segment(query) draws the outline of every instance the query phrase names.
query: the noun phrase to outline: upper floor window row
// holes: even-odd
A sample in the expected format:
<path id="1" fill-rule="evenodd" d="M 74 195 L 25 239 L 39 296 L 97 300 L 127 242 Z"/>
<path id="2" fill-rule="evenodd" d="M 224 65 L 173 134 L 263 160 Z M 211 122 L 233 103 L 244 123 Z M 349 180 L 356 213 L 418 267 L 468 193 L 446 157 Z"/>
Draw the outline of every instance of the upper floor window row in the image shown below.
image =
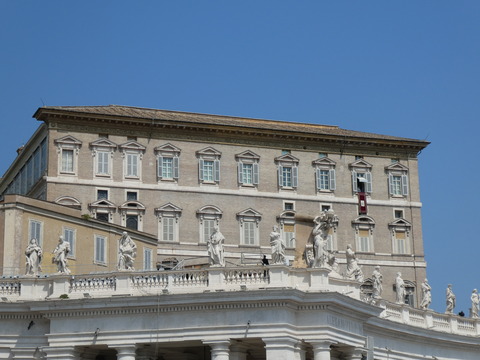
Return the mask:
<path id="1" fill-rule="evenodd" d="M 119 146 L 104 136 L 89 144 L 94 160 L 94 173 L 96 177 L 111 178 L 114 152 L 120 149 L 123 160 L 123 175 L 126 180 L 140 180 L 142 175 L 142 162 L 146 147 L 132 139 Z M 181 149 L 172 144 L 168 143 L 155 148 L 157 180 L 163 182 L 177 182 L 180 175 L 180 159 Z M 208 185 L 218 185 L 221 180 L 221 161 L 222 153 L 213 147 L 207 147 L 195 153 L 198 160 L 198 183 Z M 300 181 L 299 168 L 300 160 L 288 151 L 282 151 L 282 154 L 274 159 L 277 170 L 277 185 L 280 190 L 297 190 Z M 260 156 L 249 150 L 235 155 L 237 166 L 237 182 L 240 187 L 255 188 L 260 184 Z M 315 177 L 315 188 L 318 193 L 334 192 L 337 186 L 335 161 L 331 160 L 326 153 L 319 153 L 318 159 L 312 161 Z M 78 170 L 78 153 L 82 143 L 70 135 L 56 140 L 59 155 L 59 174 L 76 175 Z M 352 181 L 352 193 L 373 194 L 372 165 L 361 156 L 357 156 L 355 161 L 349 164 Z M 409 181 L 407 167 L 396 161 L 385 167 L 388 181 L 388 193 L 393 197 L 404 197 L 408 195 Z"/>

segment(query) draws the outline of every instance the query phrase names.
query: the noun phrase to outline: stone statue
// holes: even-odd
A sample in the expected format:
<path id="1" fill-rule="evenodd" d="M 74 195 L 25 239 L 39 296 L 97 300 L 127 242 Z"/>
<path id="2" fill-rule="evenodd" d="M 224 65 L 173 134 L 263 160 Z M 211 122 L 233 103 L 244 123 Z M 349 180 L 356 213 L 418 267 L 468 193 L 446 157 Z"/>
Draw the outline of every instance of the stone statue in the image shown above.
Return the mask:
<path id="1" fill-rule="evenodd" d="M 346 256 L 347 266 L 346 277 L 353 280 L 354 279 L 361 282 L 363 281 L 363 273 L 361 269 L 358 264 L 358 260 L 356 257 L 355 253 L 352 248 L 351 244 L 347 244 Z"/>
<path id="2" fill-rule="evenodd" d="M 137 246 L 125 230 L 119 240 L 119 255 L 117 269 L 120 270 L 134 270 L 134 263 L 137 253 Z"/>
<path id="3" fill-rule="evenodd" d="M 26 257 L 26 275 L 36 276 L 41 270 L 41 266 L 40 266 L 42 258 L 42 249 L 38 246 L 36 238 L 32 238 L 29 244 L 26 249 L 25 253 Z"/>
<path id="4" fill-rule="evenodd" d="M 448 314 L 452 314 L 456 304 L 456 297 L 452 290 L 452 286 L 453 285 L 449 284 L 446 291 L 446 309 L 445 313 Z"/>
<path id="5" fill-rule="evenodd" d="M 270 242 L 272 254 L 272 264 L 280 264 L 285 265 L 286 263 L 285 252 L 285 246 L 282 241 L 280 232 L 277 225 L 274 225 L 273 228 L 272 232 L 270 234 Z"/>
<path id="6" fill-rule="evenodd" d="M 383 276 L 380 271 L 380 266 L 375 266 L 375 268 L 372 274 L 373 286 L 373 290 L 372 297 L 375 299 L 380 299 L 383 291 Z"/>
<path id="7" fill-rule="evenodd" d="M 57 269 L 58 273 L 63 274 L 70 274 L 70 270 L 68 269 L 67 262 L 67 257 L 70 251 L 70 243 L 64 240 L 63 236 L 59 236 L 59 241 L 56 247 L 53 252 L 52 262 L 57 265 Z"/>
<path id="8" fill-rule="evenodd" d="M 472 291 L 471 300 L 472 303 L 471 308 L 471 317 L 476 319 L 479 318 L 478 314 L 479 308 L 479 304 L 480 300 L 477 289 L 475 289 Z"/>
<path id="9" fill-rule="evenodd" d="M 397 272 L 396 279 L 395 279 L 396 299 L 396 303 L 399 304 L 405 304 L 405 285 L 400 272 Z"/>
<path id="10" fill-rule="evenodd" d="M 218 226 L 214 226 L 214 230 L 209 239 L 207 243 L 208 252 L 210 265 L 215 266 L 225 266 L 224 254 L 224 250 L 223 246 L 225 241 L 223 234 L 219 230 Z"/>
<path id="11" fill-rule="evenodd" d="M 430 305 L 432 300 L 431 295 L 431 287 L 428 283 L 428 281 L 429 280 L 425 279 L 421 286 L 422 292 L 422 299 L 420 304 L 420 308 L 424 310 L 428 309 L 429 305 Z"/>
<path id="12" fill-rule="evenodd" d="M 331 268 L 335 262 L 335 257 L 331 251 L 326 248 L 329 230 L 334 226 L 333 224 L 336 219 L 336 217 L 332 209 L 327 211 L 322 211 L 319 216 L 315 217 L 314 221 L 314 227 L 312 231 L 313 239 L 313 261 L 308 262 L 308 257 L 305 256 L 307 263 L 310 267 L 317 268 L 324 267 Z"/>

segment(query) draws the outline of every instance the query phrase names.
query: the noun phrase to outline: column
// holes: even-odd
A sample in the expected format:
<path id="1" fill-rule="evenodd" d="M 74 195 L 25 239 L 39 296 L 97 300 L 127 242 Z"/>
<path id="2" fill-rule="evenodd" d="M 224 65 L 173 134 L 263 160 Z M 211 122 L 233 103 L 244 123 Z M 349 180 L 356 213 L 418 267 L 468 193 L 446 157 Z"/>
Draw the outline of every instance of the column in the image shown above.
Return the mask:
<path id="1" fill-rule="evenodd" d="M 244 344 L 238 341 L 236 341 L 231 344 L 230 349 L 230 356 L 229 360 L 246 360 L 248 347 Z"/>
<path id="2" fill-rule="evenodd" d="M 51 360 L 51 359 L 68 360 L 75 360 L 79 359 L 77 352 L 73 346 L 69 347 L 44 347 L 41 349 L 46 355 L 46 359 Z"/>
<path id="3" fill-rule="evenodd" d="M 354 348 L 352 348 L 344 351 L 345 359 L 348 360 L 361 360 L 362 358 L 362 352 L 365 350 Z"/>
<path id="4" fill-rule="evenodd" d="M 310 342 L 313 348 L 314 356 L 314 360 L 331 360 L 330 353 L 330 345 L 333 343 L 330 341 L 313 341 L 315 342 Z"/>
<path id="5" fill-rule="evenodd" d="M 266 360 L 298 360 L 298 352 L 296 346 L 299 340 L 289 337 L 279 337 L 277 338 L 262 338 L 265 344 L 266 354 Z"/>
<path id="6" fill-rule="evenodd" d="M 298 360 L 305 360 L 306 358 L 306 350 L 307 352 L 306 346 L 304 342 L 298 342 L 295 346 L 295 359 Z"/>
<path id="7" fill-rule="evenodd" d="M 117 345 L 112 347 L 117 351 L 117 360 L 135 360 L 136 350 L 136 346 L 134 345 Z"/>
<path id="8" fill-rule="evenodd" d="M 210 341 L 204 342 L 205 345 L 209 345 L 211 349 L 211 360 L 229 360 L 229 356 L 230 354 L 229 350 L 230 342 L 229 340 L 220 340 L 218 341 Z"/>

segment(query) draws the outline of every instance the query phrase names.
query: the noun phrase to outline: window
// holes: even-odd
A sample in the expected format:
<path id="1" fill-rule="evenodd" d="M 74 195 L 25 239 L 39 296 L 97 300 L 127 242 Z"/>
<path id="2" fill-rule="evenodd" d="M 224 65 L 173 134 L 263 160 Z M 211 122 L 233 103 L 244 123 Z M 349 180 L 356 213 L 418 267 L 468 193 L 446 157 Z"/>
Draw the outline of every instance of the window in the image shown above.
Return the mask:
<path id="1" fill-rule="evenodd" d="M 278 184 L 280 189 L 294 189 L 298 187 L 298 166 L 299 160 L 295 157 L 290 154 L 285 154 L 274 159 L 277 165 L 278 175 Z"/>
<path id="2" fill-rule="evenodd" d="M 324 153 L 318 153 L 318 158 L 320 159 L 328 157 L 328 154 Z"/>
<path id="3" fill-rule="evenodd" d="M 400 219 L 404 218 L 404 211 L 401 209 L 394 209 L 394 218 L 396 219 Z"/>
<path id="4" fill-rule="evenodd" d="M 59 155 L 59 161 L 58 165 L 60 174 L 77 175 L 77 167 L 79 149 L 83 143 L 72 136 L 66 136 L 55 140 L 54 142 L 57 147 L 57 152 Z"/>
<path id="5" fill-rule="evenodd" d="M 113 203 L 107 199 L 108 195 L 108 190 L 97 189 L 97 197 L 101 196 L 102 198 L 100 198 L 94 202 L 89 204 L 89 209 L 92 215 L 92 217 L 100 221 L 113 222 L 113 214 L 117 211 L 117 206 Z M 106 199 L 102 196 L 107 196 Z"/>
<path id="6" fill-rule="evenodd" d="M 179 219 L 181 215 L 182 209 L 178 207 L 171 203 L 167 203 L 167 204 L 155 209 L 155 211 L 158 221 L 158 237 L 159 241 L 178 242 L 179 240 Z"/>
<path id="7" fill-rule="evenodd" d="M 97 189 L 97 200 L 106 199 L 108 199 L 108 190 L 106 189 Z"/>
<path id="8" fill-rule="evenodd" d="M 121 225 L 126 227 L 130 229 L 142 231 L 143 229 L 143 216 L 145 212 L 145 206 L 138 201 L 132 200 L 126 202 L 119 207 L 120 212 L 121 216 Z"/>
<path id="9" fill-rule="evenodd" d="M 373 230 L 375 226 L 375 222 L 372 217 L 366 216 L 361 216 L 352 221 L 352 225 L 354 229 L 355 233 L 356 248 L 357 252 L 374 252 L 373 239 Z"/>
<path id="10" fill-rule="evenodd" d="M 284 245 L 288 248 L 295 248 L 296 242 L 295 235 L 296 237 L 295 228 L 295 211 L 283 211 L 277 218 L 277 220 L 280 225 L 280 231 Z"/>
<path id="11" fill-rule="evenodd" d="M 145 151 L 146 147 L 133 140 L 131 140 L 119 146 L 120 150 L 122 151 L 122 155 L 124 159 L 124 173 L 125 179 L 141 179 L 142 161 L 143 155 Z"/>
<path id="12" fill-rule="evenodd" d="M 143 269 L 147 271 L 151 270 L 153 269 L 152 262 L 152 253 L 153 253 L 152 249 L 148 248 L 144 248 L 144 254 Z"/>
<path id="13" fill-rule="evenodd" d="M 250 151 L 245 151 L 241 153 L 236 155 L 235 155 L 237 163 L 238 183 L 240 186 L 251 187 L 258 185 L 259 181 L 259 163 L 260 157 L 256 154 Z"/>
<path id="14" fill-rule="evenodd" d="M 138 200 L 138 192 L 136 191 L 127 191 L 126 194 L 126 200 L 129 201 L 134 201 Z"/>
<path id="15" fill-rule="evenodd" d="M 284 207 L 283 205 L 284 210 L 295 210 L 295 202 L 290 202 L 284 201 Z"/>
<path id="16" fill-rule="evenodd" d="M 398 162 L 394 162 L 394 163 L 386 167 L 385 169 L 388 175 L 388 180 L 389 192 L 390 196 L 395 197 L 403 197 L 408 195 L 408 168 Z"/>
<path id="17" fill-rule="evenodd" d="M 281 153 L 283 154 L 281 155 L 284 155 L 291 154 L 291 150 L 285 149 L 283 149 Z"/>
<path id="18" fill-rule="evenodd" d="M 169 143 L 155 148 L 155 152 L 157 157 L 157 176 L 159 180 L 163 180 L 170 181 L 178 180 L 179 176 L 179 161 L 180 149 Z"/>
<path id="19" fill-rule="evenodd" d="M 259 246 L 259 223 L 261 220 L 262 215 L 258 212 L 251 208 L 249 208 L 236 214 L 239 221 L 240 229 L 240 241 L 241 245 L 255 246 Z"/>
<path id="20" fill-rule="evenodd" d="M 402 218 L 399 218 L 388 224 L 390 230 L 392 242 L 392 247 L 394 255 L 395 254 L 405 255 L 410 254 L 410 240 L 411 224 Z"/>
<path id="21" fill-rule="evenodd" d="M 108 136 L 104 137 L 100 136 L 100 138 L 94 142 L 90 143 L 90 147 L 92 151 L 92 155 L 94 158 L 94 172 L 95 176 L 104 177 L 110 177 L 112 173 L 113 156 L 116 149 L 117 145 L 108 139 Z"/>
<path id="22" fill-rule="evenodd" d="M 330 192 L 336 189 L 335 164 L 336 163 L 327 157 L 322 157 L 312 162 L 312 164 L 315 168 L 316 176 L 316 188 L 318 192 Z"/>
<path id="23" fill-rule="evenodd" d="M 332 205 L 330 204 L 322 204 L 324 203 L 320 204 L 320 211 L 330 211 L 328 210 L 332 209 Z"/>
<path id="24" fill-rule="evenodd" d="M 215 226 L 219 226 L 219 221 L 224 213 L 217 207 L 212 205 L 208 205 L 203 207 L 197 211 L 197 217 L 199 220 L 199 231 L 200 237 L 199 242 L 203 243 L 207 242 L 213 232 Z"/>
<path id="25" fill-rule="evenodd" d="M 29 240 L 34 239 L 36 239 L 39 246 L 42 246 L 43 240 L 43 222 L 42 222 L 35 220 L 29 220 Z"/>
<path id="26" fill-rule="evenodd" d="M 68 255 L 68 257 L 70 257 L 74 258 L 76 254 L 75 243 L 76 233 L 75 229 L 63 227 L 63 234 L 64 240 L 68 242 L 70 245 L 70 251 Z"/>
<path id="27" fill-rule="evenodd" d="M 213 148 L 209 147 L 199 151 L 198 150 L 196 154 L 199 160 L 199 179 L 200 183 L 209 184 L 218 184 L 220 181 L 220 161 L 221 153 Z"/>
<path id="28" fill-rule="evenodd" d="M 367 162 L 362 158 L 361 158 L 356 161 L 350 164 L 352 175 L 352 187 L 354 193 L 363 193 L 372 194 L 372 176 L 371 171 L 372 165 Z"/>
<path id="29" fill-rule="evenodd" d="M 95 236 L 94 250 L 95 254 L 94 261 L 97 264 L 106 265 L 106 248 L 107 244 L 106 243 L 106 239 L 104 236 L 96 235 Z"/>

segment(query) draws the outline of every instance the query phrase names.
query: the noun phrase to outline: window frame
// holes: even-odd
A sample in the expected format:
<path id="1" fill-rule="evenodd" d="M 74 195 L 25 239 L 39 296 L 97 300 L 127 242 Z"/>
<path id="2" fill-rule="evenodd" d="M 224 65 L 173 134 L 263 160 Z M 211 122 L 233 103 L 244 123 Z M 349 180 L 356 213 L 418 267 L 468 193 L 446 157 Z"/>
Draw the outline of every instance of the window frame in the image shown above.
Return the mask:
<path id="1" fill-rule="evenodd" d="M 235 158 L 237 162 L 237 182 L 240 187 L 254 188 L 258 187 L 259 183 L 259 170 L 260 170 L 259 166 L 260 156 L 249 150 L 240 153 L 235 155 Z M 247 179 L 245 170 L 247 166 L 250 167 L 251 165 L 251 174 L 250 179 Z"/>
<path id="2" fill-rule="evenodd" d="M 42 247 L 43 245 L 43 238 L 44 222 L 36 219 L 29 219 L 29 230 L 28 237 L 29 235 L 28 242 L 29 242 L 34 238 L 36 239 L 37 243 L 38 246 Z M 32 233 L 37 231 L 32 231 L 32 225 L 34 224 L 38 225 L 38 231 L 39 236 L 34 236 L 37 235 Z"/>
<path id="3" fill-rule="evenodd" d="M 399 218 L 388 224 L 391 236 L 392 248 L 392 253 L 396 255 L 402 255 L 406 256 L 411 255 L 412 247 L 411 230 L 412 226 L 408 221 L 403 218 Z M 403 244 L 404 251 L 400 251 L 399 243 L 400 239 Z M 402 233 L 403 238 L 397 237 L 398 233 Z"/>
<path id="4" fill-rule="evenodd" d="M 154 270 L 153 263 L 153 249 L 146 247 L 144 247 L 143 250 L 143 270 L 146 271 L 152 271 Z M 148 264 L 147 263 L 148 257 L 151 258 L 148 260 L 150 260 Z M 147 253 L 148 254 L 150 255 L 147 256 Z"/>
<path id="5" fill-rule="evenodd" d="M 315 177 L 316 189 L 317 193 L 330 193 L 336 191 L 336 171 L 335 169 L 336 163 L 332 160 L 326 156 L 312 161 L 312 165 L 314 166 L 315 170 Z M 324 185 L 322 172 L 326 172 L 327 181 L 324 187 Z"/>
<path id="6" fill-rule="evenodd" d="M 58 167 L 57 174 L 60 176 L 78 176 L 78 162 L 79 150 L 82 146 L 82 142 L 71 135 L 68 135 L 61 138 L 54 140 L 54 144 L 55 144 L 57 148 L 58 162 Z M 71 170 L 63 168 L 64 161 L 64 154 L 66 154 L 66 151 L 71 152 L 72 156 L 72 166 Z M 29 170 L 26 167 L 25 171 Z"/>
<path id="7" fill-rule="evenodd" d="M 157 217 L 158 222 L 158 226 L 157 233 L 158 241 L 166 242 L 170 243 L 179 242 L 179 219 L 182 213 L 182 209 L 175 205 L 171 203 L 167 203 L 160 207 L 155 209 L 154 211 Z M 173 240 L 165 239 L 165 224 L 164 220 L 168 219 L 168 222 L 172 221 L 173 218 L 172 239 Z"/>
<path id="8" fill-rule="evenodd" d="M 132 200 L 131 201 L 127 201 L 120 206 L 119 205 L 119 210 L 121 217 L 121 226 L 127 227 L 128 222 L 128 218 L 132 216 L 137 216 L 137 229 L 130 228 L 128 229 L 143 231 L 143 224 L 144 216 L 146 208 L 141 202 Z"/>
<path id="9" fill-rule="evenodd" d="M 217 207 L 213 205 L 208 205 L 201 208 L 196 212 L 199 223 L 199 244 L 206 244 L 209 237 L 205 235 L 205 228 L 204 228 L 206 221 L 213 221 L 212 229 L 215 225 L 220 228 L 220 220 L 223 216 L 223 212 Z"/>
<path id="10" fill-rule="evenodd" d="M 123 176 L 125 180 L 142 180 L 142 174 L 143 154 L 145 153 L 146 147 L 136 141 L 132 140 L 118 146 L 122 154 L 123 162 Z M 136 172 L 131 171 L 133 168 L 133 163 L 131 163 L 131 159 L 136 159 L 136 165 L 135 163 Z"/>
<path id="11" fill-rule="evenodd" d="M 208 147 L 203 149 L 196 152 L 196 155 L 198 159 L 198 180 L 200 184 L 214 185 L 218 185 L 220 182 L 221 176 L 220 178 L 221 163 L 220 165 L 221 152 L 220 152 L 212 147 Z M 205 179 L 205 162 L 212 163 L 212 178 Z"/>
<path id="12" fill-rule="evenodd" d="M 241 246 L 249 246 L 256 247 L 260 246 L 259 228 L 259 224 L 262 218 L 262 214 L 252 208 L 248 208 L 236 214 L 239 223 L 240 243 Z M 247 227 L 250 227 L 253 226 L 253 234 L 253 241 L 250 241 L 247 243 L 246 231 Z"/>
<path id="13" fill-rule="evenodd" d="M 285 154 L 275 158 L 275 162 L 277 166 L 277 185 L 280 190 L 295 190 L 298 188 L 299 180 L 299 171 L 298 167 L 299 163 L 299 159 L 289 153 Z M 289 182 L 287 184 L 285 177 L 287 173 L 286 169 L 290 169 L 289 173 L 291 177 Z"/>
<path id="14" fill-rule="evenodd" d="M 103 235 L 95 234 L 94 235 L 94 264 L 103 266 L 107 266 L 107 249 L 108 251 L 107 237 Z M 103 251 L 102 250 L 103 255 L 103 259 L 100 259 L 99 256 L 99 245 L 100 245 L 98 241 L 96 241 L 100 239 L 104 241 L 102 245 Z"/>
<path id="15" fill-rule="evenodd" d="M 390 165 L 385 167 L 386 172 L 388 177 L 388 192 L 390 197 L 395 198 L 406 198 L 409 194 L 409 173 L 408 169 L 409 168 L 398 162 L 395 162 Z M 394 191 L 396 190 L 395 183 L 395 179 L 399 179 L 399 191 Z"/>
<path id="16" fill-rule="evenodd" d="M 95 177 L 102 178 L 112 178 L 114 154 L 117 149 L 118 145 L 107 138 L 102 137 L 90 143 L 90 148 L 94 159 L 93 164 L 93 173 Z M 103 154 L 102 157 L 106 156 L 107 162 L 106 167 L 106 171 L 99 171 L 100 163 L 100 154 Z"/>
<path id="17" fill-rule="evenodd" d="M 76 229 L 71 227 L 63 226 L 62 229 L 63 237 L 65 241 L 69 242 L 70 246 L 70 251 L 68 254 L 68 258 L 76 259 Z M 71 232 L 72 236 L 72 239 L 69 239 L 69 237 L 66 233 Z"/>
<path id="18" fill-rule="evenodd" d="M 352 190 L 355 195 L 362 192 L 359 188 L 360 178 L 362 178 L 366 181 L 360 181 L 366 184 L 363 192 L 368 195 L 372 195 L 373 191 L 372 165 L 366 161 L 362 157 L 357 160 L 349 165 L 351 170 L 352 184 Z"/>
<path id="19" fill-rule="evenodd" d="M 179 178 L 180 155 L 181 151 L 179 148 L 169 143 L 156 147 L 154 150 L 157 160 L 157 181 L 164 181 L 177 182 Z M 172 176 L 166 176 L 163 169 L 164 159 L 172 159 Z"/>
<path id="20" fill-rule="evenodd" d="M 373 218 L 367 215 L 361 215 L 352 221 L 352 225 L 354 229 L 355 235 L 356 253 L 374 253 L 375 249 L 374 242 L 374 234 L 375 222 Z M 365 238 L 362 233 L 366 231 L 368 235 L 367 241 L 368 241 L 367 245 L 368 247 L 366 250 L 363 244 L 363 239 Z"/>

